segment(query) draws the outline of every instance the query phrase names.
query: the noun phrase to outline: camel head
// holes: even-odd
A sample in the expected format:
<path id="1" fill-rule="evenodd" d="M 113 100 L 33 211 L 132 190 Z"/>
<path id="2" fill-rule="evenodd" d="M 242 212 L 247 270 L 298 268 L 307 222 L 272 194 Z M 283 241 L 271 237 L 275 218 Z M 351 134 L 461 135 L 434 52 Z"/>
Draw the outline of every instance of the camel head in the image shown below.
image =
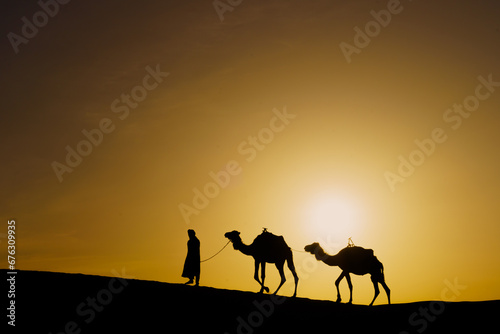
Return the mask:
<path id="1" fill-rule="evenodd" d="M 319 244 L 319 243 L 316 242 L 309 245 L 306 245 L 304 248 L 305 251 L 310 253 L 313 254 L 317 254 L 321 247 Z"/>
<path id="2" fill-rule="evenodd" d="M 240 232 L 233 230 L 233 231 L 225 233 L 225 235 L 224 236 L 230 240 L 233 244 L 233 248 L 236 249 L 237 249 L 237 244 L 241 243 Z"/>

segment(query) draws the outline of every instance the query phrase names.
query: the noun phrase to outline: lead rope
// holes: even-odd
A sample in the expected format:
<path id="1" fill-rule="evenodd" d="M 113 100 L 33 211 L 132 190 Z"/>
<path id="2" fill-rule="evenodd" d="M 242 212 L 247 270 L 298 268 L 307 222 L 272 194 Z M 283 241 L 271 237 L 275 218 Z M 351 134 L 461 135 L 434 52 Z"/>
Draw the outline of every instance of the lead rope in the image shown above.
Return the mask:
<path id="1" fill-rule="evenodd" d="M 348 238 L 348 243 L 347 247 L 353 247 L 356 245 L 353 242 L 351 237 Z M 291 250 L 296 252 L 307 253 L 308 253 L 308 252 L 295 249 L 290 247 Z"/>
<path id="2" fill-rule="evenodd" d="M 205 262 L 211 259 L 217 255 L 225 249 L 230 242 L 229 240 L 224 247 L 215 254 L 212 256 L 204 260 L 200 261 L 200 263 Z"/>
<path id="3" fill-rule="evenodd" d="M 305 253 L 309 253 L 308 252 L 300 250 L 295 249 L 290 247 L 291 250 L 295 252 Z"/>

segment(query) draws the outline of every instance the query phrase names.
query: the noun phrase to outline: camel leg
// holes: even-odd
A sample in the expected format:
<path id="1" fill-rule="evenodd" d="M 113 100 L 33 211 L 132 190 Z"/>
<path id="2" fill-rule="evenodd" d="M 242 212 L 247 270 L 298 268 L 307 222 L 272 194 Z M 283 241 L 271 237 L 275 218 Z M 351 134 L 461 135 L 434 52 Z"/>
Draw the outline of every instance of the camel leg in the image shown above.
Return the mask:
<path id="1" fill-rule="evenodd" d="M 262 286 L 261 293 L 263 288 L 266 292 L 269 292 L 269 290 L 264 284 L 265 278 L 266 266 L 266 262 L 261 262 L 261 276 Z"/>
<path id="2" fill-rule="evenodd" d="M 296 273 L 295 267 L 293 261 L 293 257 L 291 254 L 290 257 L 287 259 L 287 263 L 288 267 L 292 273 L 293 277 L 294 277 L 295 287 L 293 297 L 296 297 L 297 292 L 297 288 L 299 279 L 297 274 Z"/>
<path id="3" fill-rule="evenodd" d="M 261 288 L 260 292 L 262 292 L 262 290 L 263 290 L 261 281 L 259 279 L 258 275 L 259 271 L 259 267 L 260 263 L 257 261 L 255 261 L 255 265 L 254 278 L 261 286 Z"/>
<path id="4" fill-rule="evenodd" d="M 348 304 L 352 304 L 352 296 L 353 288 L 350 275 L 349 273 L 345 273 L 347 274 L 345 275 L 348 285 L 350 292 L 350 298 Z"/>
<path id="5" fill-rule="evenodd" d="M 268 288 L 264 286 L 263 281 L 261 282 L 259 279 L 258 272 L 259 274 L 259 266 L 261 263 L 257 261 L 255 261 L 255 269 L 254 278 L 261 286 L 259 293 L 262 293 L 265 289 L 267 293 L 269 290 Z M 263 271 L 262 276 L 265 277 L 265 266 L 263 266 Z"/>
<path id="6" fill-rule="evenodd" d="M 336 302 L 339 303 L 341 302 L 341 297 L 339 287 L 339 285 L 341 281 L 344 277 L 346 273 L 343 271 L 340 276 L 339 276 L 335 282 L 335 284 L 337 291 L 337 298 Z"/>
<path id="7" fill-rule="evenodd" d="M 285 282 L 286 280 L 283 267 L 284 267 L 284 262 L 279 262 L 281 263 L 276 263 L 276 266 L 279 272 L 281 279 L 281 281 L 278 287 L 274 293 L 272 294 L 276 295 L 278 291 L 282 286 Z"/>
<path id="8" fill-rule="evenodd" d="M 388 304 L 391 304 L 390 299 L 390 290 L 388 286 L 386 285 L 385 281 L 382 281 L 380 282 L 386 293 L 388 298 Z"/>
<path id="9" fill-rule="evenodd" d="M 370 306 L 372 306 L 375 300 L 379 294 L 380 290 L 379 292 L 378 282 L 372 275 L 371 279 L 373 283 L 375 291 L 375 293 L 374 297 L 372 301 L 369 305 Z"/>

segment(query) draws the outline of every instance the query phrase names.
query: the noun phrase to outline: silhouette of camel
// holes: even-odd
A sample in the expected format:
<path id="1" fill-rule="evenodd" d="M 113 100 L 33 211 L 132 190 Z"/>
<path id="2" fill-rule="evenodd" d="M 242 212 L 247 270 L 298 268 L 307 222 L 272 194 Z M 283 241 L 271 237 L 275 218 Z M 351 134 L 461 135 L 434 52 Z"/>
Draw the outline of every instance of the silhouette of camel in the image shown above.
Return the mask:
<path id="1" fill-rule="evenodd" d="M 240 238 L 240 232 L 234 231 L 225 233 L 225 237 L 229 239 L 233 244 L 233 248 L 245 254 L 253 257 L 255 261 L 255 268 L 254 279 L 261 285 L 260 294 L 264 291 L 269 292 L 269 290 L 264 284 L 266 263 L 274 263 L 279 272 L 282 281 L 274 293 L 275 295 L 285 282 L 286 280 L 284 273 L 284 262 L 286 261 L 289 268 L 293 275 L 295 283 L 295 290 L 293 296 L 294 298 L 297 292 L 298 278 L 294 267 L 292 251 L 291 250 L 286 243 L 283 236 L 276 236 L 265 229 L 261 234 L 257 236 L 251 245 L 245 245 Z M 260 281 L 258 275 L 259 269 L 259 264 L 261 267 L 261 279 Z"/>
<path id="2" fill-rule="evenodd" d="M 375 293 L 373 300 L 369 305 L 372 306 L 379 293 L 378 283 L 380 283 L 385 290 L 388 298 L 388 302 L 390 305 L 390 290 L 385 282 L 382 263 L 374 256 L 373 250 L 364 248 L 357 246 L 349 246 L 339 251 L 339 254 L 333 256 L 326 254 L 318 243 L 314 243 L 304 247 L 304 250 L 314 255 L 318 261 L 322 261 L 329 266 L 339 266 L 343 271 L 335 282 L 337 290 L 337 298 L 336 302 L 341 302 L 341 298 L 339 290 L 339 285 L 341 280 L 346 277 L 350 292 L 350 299 L 348 303 L 352 304 L 352 286 L 350 274 L 351 273 L 359 275 L 371 274 L 371 279 L 374 285 Z"/>

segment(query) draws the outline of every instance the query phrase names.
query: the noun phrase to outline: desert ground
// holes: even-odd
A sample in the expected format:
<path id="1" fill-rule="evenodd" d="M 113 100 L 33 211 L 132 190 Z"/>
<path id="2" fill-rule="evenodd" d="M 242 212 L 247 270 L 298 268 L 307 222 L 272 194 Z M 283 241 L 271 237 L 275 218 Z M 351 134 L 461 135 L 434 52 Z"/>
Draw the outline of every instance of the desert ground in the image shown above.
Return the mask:
<path id="1" fill-rule="evenodd" d="M 496 328 L 497 318 L 500 313 L 500 301 L 462 302 L 420 301 L 411 303 L 373 306 L 338 304 L 332 301 L 290 297 L 231 290 L 121 278 L 117 271 L 116 277 L 30 271 L 18 271 L 16 276 L 15 317 L 16 329 L 23 332 L 60 334 L 99 333 L 170 333 L 174 332 L 193 333 L 304 333 L 312 331 L 362 333 L 372 332 L 381 333 L 405 333 L 486 332 Z M 3 276 L 8 277 L 7 270 L 1 270 Z"/>

